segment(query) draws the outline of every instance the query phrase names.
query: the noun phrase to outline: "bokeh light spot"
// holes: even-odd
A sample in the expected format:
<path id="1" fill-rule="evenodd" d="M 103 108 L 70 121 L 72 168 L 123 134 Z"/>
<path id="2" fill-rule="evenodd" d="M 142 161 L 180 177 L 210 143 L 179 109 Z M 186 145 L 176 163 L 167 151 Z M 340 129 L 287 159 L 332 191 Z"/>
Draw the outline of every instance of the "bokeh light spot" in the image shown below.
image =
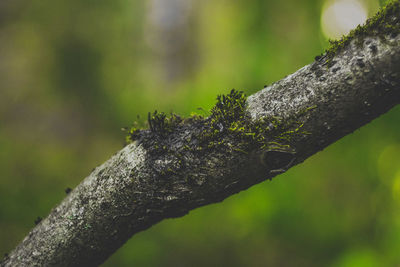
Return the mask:
<path id="1" fill-rule="evenodd" d="M 400 203 L 400 167 L 397 173 L 393 182 L 392 191 L 393 189 L 393 196 L 397 203 Z"/>
<path id="2" fill-rule="evenodd" d="M 400 144 L 393 144 L 385 147 L 380 154 L 377 162 L 379 175 L 382 181 L 386 183 L 387 185 L 391 185 L 395 176 L 400 170 L 398 156 L 400 153 Z"/>
<path id="3" fill-rule="evenodd" d="M 350 30 L 354 28 L 358 25 L 364 23 L 367 18 L 368 11 L 366 5 L 362 2 L 355 0 L 331 0 L 326 3 L 323 8 L 321 19 L 321 24 L 322 30 L 325 36 L 331 39 L 335 39 L 339 38 L 343 35 L 347 34 Z"/>

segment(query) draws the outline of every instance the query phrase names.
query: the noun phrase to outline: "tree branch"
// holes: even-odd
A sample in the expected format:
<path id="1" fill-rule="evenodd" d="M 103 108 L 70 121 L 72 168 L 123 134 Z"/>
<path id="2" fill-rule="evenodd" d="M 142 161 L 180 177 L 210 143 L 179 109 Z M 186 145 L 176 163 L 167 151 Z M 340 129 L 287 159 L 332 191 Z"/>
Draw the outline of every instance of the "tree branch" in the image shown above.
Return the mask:
<path id="1" fill-rule="evenodd" d="M 196 117 L 183 120 L 177 116 L 166 118 L 161 114 L 154 113 L 149 117 L 150 130 L 131 130 L 130 137 L 132 142 L 95 170 L 76 187 L 50 214 L 31 231 L 12 253 L 1 262 L 1 266 L 91 266 L 100 264 L 133 235 L 166 218 L 183 216 L 194 208 L 219 201 L 266 179 L 270 179 L 304 160 L 339 139 L 384 113 L 400 102 L 400 22 L 399 1 L 395 1 L 379 13 L 362 28 L 358 28 L 340 42 L 336 43 L 314 62 L 246 99 L 241 93 L 233 91 L 228 96 L 220 97 L 209 118 Z"/>

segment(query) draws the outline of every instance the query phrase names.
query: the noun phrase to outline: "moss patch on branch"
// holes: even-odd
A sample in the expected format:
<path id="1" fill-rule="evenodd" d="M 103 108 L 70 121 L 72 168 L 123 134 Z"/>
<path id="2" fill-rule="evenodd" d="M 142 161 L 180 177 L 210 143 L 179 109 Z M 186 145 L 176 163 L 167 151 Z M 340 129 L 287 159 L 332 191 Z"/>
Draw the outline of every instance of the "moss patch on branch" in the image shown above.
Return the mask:
<path id="1" fill-rule="evenodd" d="M 218 151 L 225 154 L 230 153 L 249 154 L 255 151 L 274 152 L 293 155 L 297 152 L 293 146 L 294 139 L 309 134 L 302 130 L 303 123 L 296 119 L 284 121 L 278 117 L 265 117 L 256 121 L 252 120 L 246 110 L 246 96 L 242 91 L 231 90 L 229 94 L 218 96 L 216 104 L 210 111 L 211 115 L 206 118 L 196 115 L 187 118 L 183 118 L 175 114 L 168 116 L 161 112 L 149 113 L 148 118 L 149 129 L 142 130 L 132 127 L 129 131 L 126 139 L 129 143 L 135 141 L 142 143 L 152 156 L 159 158 L 163 155 L 169 155 L 180 164 L 183 152 L 198 153 L 205 153 Z M 173 168 L 169 168 L 160 173 L 164 175 L 173 174 L 177 171 Z M 297 115 L 300 117 L 313 110 L 314 106 Z M 276 167 L 270 165 L 271 169 Z"/>
<path id="2" fill-rule="evenodd" d="M 338 40 L 330 40 L 330 46 L 326 50 L 324 55 L 316 57 L 316 60 L 324 59 L 328 67 L 333 66 L 332 61 L 333 57 L 347 46 L 354 40 L 355 40 L 357 44 L 362 45 L 365 37 L 379 36 L 384 40 L 388 35 L 395 36 L 400 33 L 400 2 L 397 0 L 389 2 L 386 6 L 382 7 L 376 15 L 366 21 L 364 25 L 358 26 L 347 35 Z"/>
<path id="3" fill-rule="evenodd" d="M 204 144 L 208 144 L 208 148 L 223 144 L 223 136 L 225 135 L 230 137 L 237 142 L 230 144 L 233 150 L 246 153 L 254 149 L 271 150 L 279 150 L 292 151 L 291 142 L 293 137 L 307 133 L 301 131 L 302 123 L 298 121 L 294 121 L 286 122 L 277 117 L 266 117 L 256 121 L 252 121 L 249 116 L 245 111 L 246 101 L 246 97 L 243 92 L 232 90 L 228 95 L 218 96 L 216 105 L 211 109 L 211 115 L 205 123 L 205 127 L 200 137 Z"/>

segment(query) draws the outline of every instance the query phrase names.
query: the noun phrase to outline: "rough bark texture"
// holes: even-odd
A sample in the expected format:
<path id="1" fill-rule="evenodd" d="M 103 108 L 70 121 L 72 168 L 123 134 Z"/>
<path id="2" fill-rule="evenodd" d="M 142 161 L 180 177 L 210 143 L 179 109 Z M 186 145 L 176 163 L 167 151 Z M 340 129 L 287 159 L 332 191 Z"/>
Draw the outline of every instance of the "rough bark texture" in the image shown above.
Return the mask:
<path id="1" fill-rule="evenodd" d="M 53 210 L 48 217 L 38 224 L 7 258 L 1 262 L 1 266 L 98 266 L 133 235 L 166 218 L 183 216 L 194 208 L 219 201 L 264 180 L 269 179 L 304 160 L 345 135 L 350 133 L 387 111 L 400 102 L 400 45 L 398 1 L 393 12 L 384 16 L 383 22 L 394 26 L 386 32 L 372 30 L 357 38 L 357 35 L 333 52 L 328 53 L 294 73 L 249 97 L 244 108 L 246 123 L 253 123 L 268 118 L 277 118 L 285 122 L 296 121 L 284 130 L 291 133 L 302 132 L 290 138 L 290 144 L 278 149 L 262 146 L 246 146 L 246 151 L 236 148 L 237 132 L 231 135 L 224 124 L 220 125 L 217 139 L 225 144 L 201 150 L 201 134 L 209 120 L 195 120 L 183 123 L 167 134 L 155 136 L 155 129 L 144 131 L 141 138 L 125 147 L 102 165 L 98 167 Z M 158 146 L 162 146 L 164 150 L 159 151 Z M 158 143 L 151 141 L 158 138 Z"/>

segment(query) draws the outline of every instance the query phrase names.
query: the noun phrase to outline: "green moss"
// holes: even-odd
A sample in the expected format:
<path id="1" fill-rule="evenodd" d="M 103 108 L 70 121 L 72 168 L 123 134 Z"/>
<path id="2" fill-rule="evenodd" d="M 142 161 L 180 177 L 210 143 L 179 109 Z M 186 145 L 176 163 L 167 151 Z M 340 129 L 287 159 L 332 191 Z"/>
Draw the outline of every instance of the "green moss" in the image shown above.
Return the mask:
<path id="1" fill-rule="evenodd" d="M 159 113 L 156 111 L 153 113 L 148 113 L 148 122 L 150 130 L 161 135 L 167 134 L 172 132 L 177 126 L 183 122 L 183 119 L 179 116 L 175 114 L 171 114 L 168 118 L 164 112 Z"/>
<path id="2" fill-rule="evenodd" d="M 284 121 L 278 117 L 267 117 L 257 121 L 253 121 L 245 111 L 246 103 L 246 97 L 244 93 L 240 91 L 232 90 L 229 94 L 217 96 L 217 102 L 210 112 L 210 116 L 206 118 L 196 115 L 185 119 L 173 114 L 169 117 L 162 113 L 157 113 L 149 114 L 148 118 L 149 130 L 140 130 L 134 127 L 128 131 L 127 141 L 131 142 L 139 139 L 146 147 L 151 148 L 152 154 L 173 154 L 180 158 L 178 154 L 179 150 L 190 151 L 193 153 L 204 153 L 204 151 L 220 149 L 237 153 L 245 154 L 258 149 L 272 151 L 286 151 L 294 154 L 294 149 L 292 145 L 294 138 L 303 136 L 309 134 L 302 130 L 303 124 L 299 121 L 294 120 Z M 172 141 L 176 143 L 182 142 L 179 147 L 171 148 L 171 144 L 167 141 L 172 133 L 180 128 L 185 127 L 193 127 L 190 131 L 194 133 L 191 137 L 185 136 L 184 140 Z M 299 116 L 317 107 L 313 106 L 308 108 L 303 112 Z M 161 174 L 174 173 L 174 170 L 166 170 Z"/>
<path id="3" fill-rule="evenodd" d="M 317 57 L 316 60 L 324 58 L 325 62 L 329 66 L 333 65 L 332 62 L 333 57 L 351 42 L 355 40 L 358 45 L 362 45 L 364 38 L 368 36 L 372 37 L 375 36 L 379 36 L 384 39 L 386 35 L 393 34 L 397 35 L 400 31 L 399 15 L 400 9 L 400 4 L 398 0 L 389 2 L 386 6 L 382 7 L 378 13 L 373 17 L 367 20 L 365 24 L 362 26 L 359 25 L 356 29 L 352 30 L 347 36 L 343 36 L 340 40 L 330 40 L 330 44 L 329 48 L 325 50 L 325 55 Z"/>

